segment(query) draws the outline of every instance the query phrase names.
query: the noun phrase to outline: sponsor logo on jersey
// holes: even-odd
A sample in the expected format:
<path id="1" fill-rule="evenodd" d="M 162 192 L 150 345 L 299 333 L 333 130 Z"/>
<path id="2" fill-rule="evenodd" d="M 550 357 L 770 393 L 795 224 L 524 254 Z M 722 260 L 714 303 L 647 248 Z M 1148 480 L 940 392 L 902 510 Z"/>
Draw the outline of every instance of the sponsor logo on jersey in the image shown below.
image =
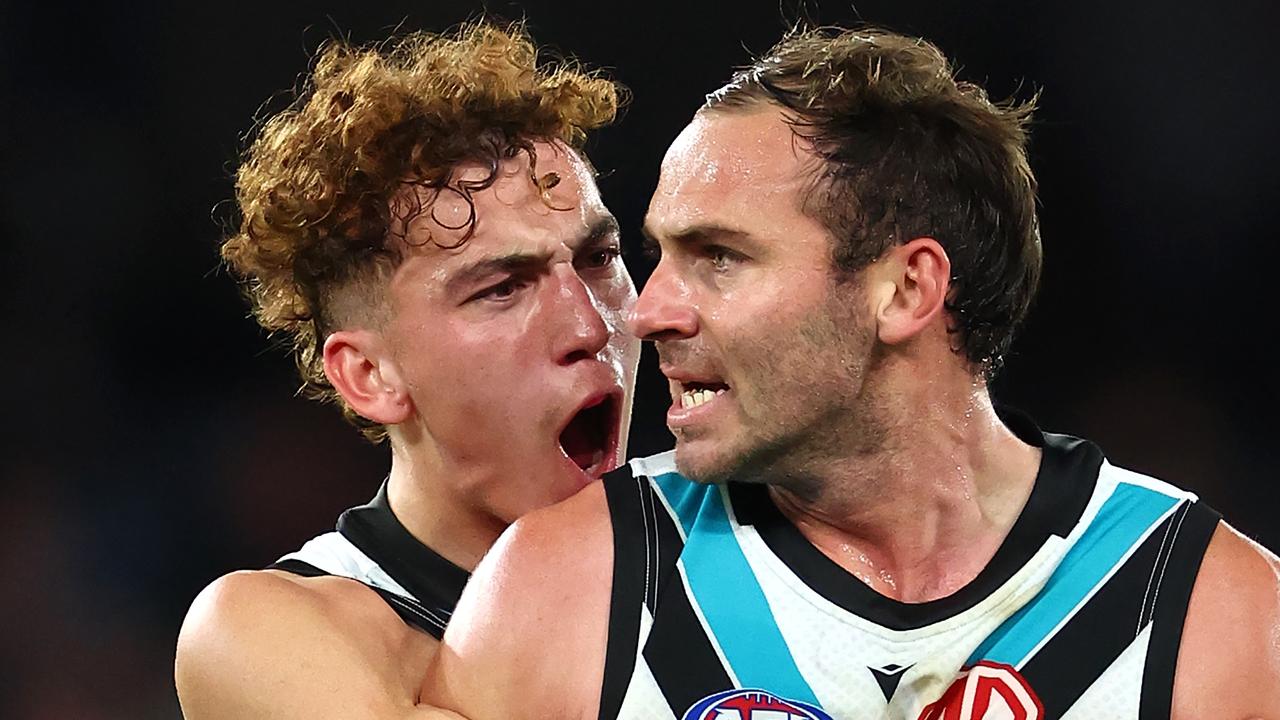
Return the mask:
<path id="1" fill-rule="evenodd" d="M 797 701 L 787 700 L 758 689 L 736 689 L 718 693 L 705 698 L 694 704 L 683 716 L 682 720 L 833 720 L 830 716 L 819 708 Z"/>
<path id="2" fill-rule="evenodd" d="M 1025 679 L 1012 667 L 1006 664 L 983 660 L 961 673 L 940 699 L 924 708 L 917 720 L 1041 720 L 1044 716 L 1044 709 L 1040 700 Z"/>

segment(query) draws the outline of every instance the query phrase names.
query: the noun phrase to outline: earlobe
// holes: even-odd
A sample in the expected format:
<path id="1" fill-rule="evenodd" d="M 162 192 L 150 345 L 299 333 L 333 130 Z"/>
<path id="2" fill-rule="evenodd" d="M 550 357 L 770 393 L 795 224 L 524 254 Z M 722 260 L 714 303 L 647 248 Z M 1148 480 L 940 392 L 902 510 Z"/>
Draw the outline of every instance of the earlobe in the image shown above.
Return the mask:
<path id="1" fill-rule="evenodd" d="M 922 237 L 893 248 L 882 258 L 883 270 L 892 286 L 892 297 L 877 308 L 878 337 L 885 344 L 901 344 L 914 338 L 942 317 L 949 288 L 951 267 L 947 253 L 934 238 Z"/>
<path id="2" fill-rule="evenodd" d="M 412 402 L 393 360 L 385 350 L 384 342 L 374 333 L 367 330 L 343 330 L 332 333 L 325 341 L 323 355 L 325 374 L 334 388 L 354 411 L 365 418 L 384 425 L 393 425 L 406 421 L 412 410 Z"/>

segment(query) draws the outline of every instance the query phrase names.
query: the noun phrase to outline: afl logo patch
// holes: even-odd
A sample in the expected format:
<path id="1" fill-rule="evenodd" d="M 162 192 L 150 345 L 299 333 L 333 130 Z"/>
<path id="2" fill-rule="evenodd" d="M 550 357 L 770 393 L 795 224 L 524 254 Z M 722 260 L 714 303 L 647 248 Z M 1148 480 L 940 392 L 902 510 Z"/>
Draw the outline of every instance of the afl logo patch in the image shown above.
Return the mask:
<path id="1" fill-rule="evenodd" d="M 780 698 L 765 691 L 754 689 L 736 689 L 715 694 L 696 703 L 683 715 L 682 720 L 832 720 L 831 716 L 820 709 L 809 704 Z"/>
<path id="2" fill-rule="evenodd" d="M 1041 720 L 1044 716 L 1044 706 L 1024 678 L 1012 667 L 1006 664 L 983 660 L 962 673 L 939 700 L 925 707 L 917 720 Z"/>

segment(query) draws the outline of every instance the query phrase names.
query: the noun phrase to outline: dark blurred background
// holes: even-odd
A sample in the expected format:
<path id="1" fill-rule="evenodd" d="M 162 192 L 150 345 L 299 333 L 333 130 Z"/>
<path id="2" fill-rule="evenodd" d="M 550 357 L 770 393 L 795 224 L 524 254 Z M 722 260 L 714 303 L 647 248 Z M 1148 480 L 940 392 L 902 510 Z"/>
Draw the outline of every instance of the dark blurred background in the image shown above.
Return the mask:
<path id="1" fill-rule="evenodd" d="M 73 6 L 48 1 L 0 6 L 0 260 L 7 428 L 0 436 L 0 640 L 0 718 L 177 718 L 170 670 L 174 640 L 187 605 L 203 585 L 229 569 L 260 566 L 331 526 L 339 510 L 370 497 L 388 465 L 386 450 L 369 446 L 331 410 L 298 399 L 292 361 L 255 326 L 216 256 L 235 159 L 257 115 L 282 107 L 319 44 L 335 34 L 370 42 L 399 29 L 442 29 L 481 10 L 477 2 L 140 3 Z M 1031 156 L 1041 183 L 1047 270 L 1038 307 L 996 386 L 997 398 L 1029 411 L 1047 428 L 1096 438 L 1115 462 L 1174 481 L 1203 495 L 1249 536 L 1280 548 L 1273 409 L 1279 395 L 1269 336 L 1276 332 L 1280 145 L 1275 141 L 1280 61 L 1266 2 L 874 2 L 809 4 L 815 20 L 847 24 L 860 19 L 932 38 L 996 98 L 1044 90 Z M 622 124 L 599 135 L 590 146 L 606 200 L 623 222 L 638 283 L 650 269 L 633 247 L 663 151 L 707 93 L 779 37 L 795 4 L 495 2 L 488 9 L 509 19 L 527 15 L 536 39 L 612 72 L 635 92 Z M 632 454 L 665 449 L 665 388 L 647 356 L 640 391 Z"/>

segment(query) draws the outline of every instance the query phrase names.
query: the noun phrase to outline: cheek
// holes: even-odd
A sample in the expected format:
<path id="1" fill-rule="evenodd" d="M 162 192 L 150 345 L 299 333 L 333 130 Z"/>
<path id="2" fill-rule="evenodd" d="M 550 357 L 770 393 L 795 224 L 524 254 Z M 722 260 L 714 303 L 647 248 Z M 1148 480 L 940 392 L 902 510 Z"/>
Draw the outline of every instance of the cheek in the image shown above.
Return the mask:
<path id="1" fill-rule="evenodd" d="M 614 332 L 624 332 L 626 327 L 626 319 L 634 307 L 637 294 L 629 276 L 625 273 L 606 282 L 600 283 L 591 288 L 596 310 Z"/>
<path id="2" fill-rule="evenodd" d="M 430 433 L 453 454 L 486 463 L 500 463 L 529 456 L 534 448 L 547 444 L 555 420 L 545 384 L 525 381 L 507 371 L 477 365 L 451 385 L 439 384 L 427 390 L 424 414 Z"/>
<path id="3" fill-rule="evenodd" d="M 523 364 L 531 364 L 538 358 L 546 343 L 545 325 L 541 323 L 542 314 L 540 298 L 529 298 L 527 302 L 503 312 L 477 318 L 460 317 L 439 326 L 437 343 L 442 353 L 448 354 L 450 364 L 464 374 L 476 373 L 503 374 Z"/>
<path id="4" fill-rule="evenodd" d="M 779 309 L 778 303 L 771 303 L 769 308 L 757 307 L 735 315 L 749 319 L 748 324 L 736 326 L 722 335 L 720 354 L 730 375 L 740 372 L 747 381 L 744 391 L 744 402 L 750 403 L 753 397 L 773 406 L 794 406 L 812 403 L 817 395 L 833 391 L 832 383 L 846 375 L 840 369 L 843 347 L 848 344 L 826 314 L 815 308 L 796 305 Z"/>
<path id="5" fill-rule="evenodd" d="M 505 405 L 528 400 L 521 396 L 531 383 L 522 381 L 533 376 L 538 356 L 523 333 L 509 329 L 458 322 L 441 324 L 432 335 L 421 334 L 422 342 L 403 345 L 399 354 L 417 404 L 429 424 L 461 421 L 488 425 L 501 424 L 509 413 Z"/>

